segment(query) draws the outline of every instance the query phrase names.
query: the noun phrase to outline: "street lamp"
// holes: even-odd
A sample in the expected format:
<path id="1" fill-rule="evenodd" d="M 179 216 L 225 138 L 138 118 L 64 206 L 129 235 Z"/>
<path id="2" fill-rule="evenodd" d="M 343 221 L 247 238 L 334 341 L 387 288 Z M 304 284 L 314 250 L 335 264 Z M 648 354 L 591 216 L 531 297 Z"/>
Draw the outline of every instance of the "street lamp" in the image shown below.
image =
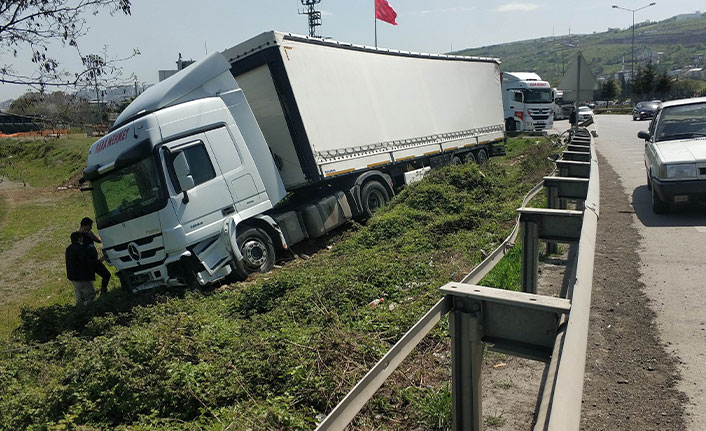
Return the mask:
<path id="1" fill-rule="evenodd" d="M 631 60 L 631 78 L 630 76 L 631 83 L 634 79 L 634 49 L 635 27 L 635 12 L 646 8 L 652 6 L 656 5 L 656 1 L 649 4 L 635 9 L 630 9 L 618 6 L 619 5 L 612 5 L 612 8 L 617 9 L 626 10 L 624 11 L 632 12 L 632 39 Z"/>

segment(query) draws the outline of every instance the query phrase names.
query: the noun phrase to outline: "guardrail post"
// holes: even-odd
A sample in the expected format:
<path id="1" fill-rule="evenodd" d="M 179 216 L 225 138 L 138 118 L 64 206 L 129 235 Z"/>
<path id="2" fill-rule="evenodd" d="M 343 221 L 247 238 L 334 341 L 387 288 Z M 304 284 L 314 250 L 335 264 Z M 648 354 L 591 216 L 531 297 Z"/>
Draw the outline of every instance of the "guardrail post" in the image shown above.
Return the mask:
<path id="1" fill-rule="evenodd" d="M 454 298 L 454 308 L 449 317 L 449 324 L 451 343 L 452 375 L 452 407 L 453 429 L 457 431 L 482 431 L 482 419 L 481 370 L 483 349 L 481 325 L 481 302 L 469 301 L 459 298 Z"/>
<path id="2" fill-rule="evenodd" d="M 538 249 L 539 240 L 538 225 L 536 221 L 532 220 L 521 220 L 522 238 L 523 243 L 521 263 L 522 277 L 521 283 L 522 287 L 522 292 L 529 293 L 537 293 Z"/>
<path id="3" fill-rule="evenodd" d="M 547 199 L 547 207 L 551 209 L 566 209 L 566 201 L 559 198 L 559 191 L 557 187 L 550 186 L 546 187 Z M 552 254 L 556 254 L 558 251 L 558 247 L 557 243 L 549 241 L 546 245 L 546 251 L 548 255 Z"/>

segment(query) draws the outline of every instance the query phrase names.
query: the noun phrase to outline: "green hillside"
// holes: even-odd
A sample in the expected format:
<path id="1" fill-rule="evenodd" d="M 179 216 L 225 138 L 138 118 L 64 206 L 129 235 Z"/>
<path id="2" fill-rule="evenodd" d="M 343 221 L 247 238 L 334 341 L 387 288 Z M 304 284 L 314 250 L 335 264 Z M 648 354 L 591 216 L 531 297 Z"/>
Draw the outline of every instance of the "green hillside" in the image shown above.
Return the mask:
<path id="1" fill-rule="evenodd" d="M 612 29 L 606 32 L 584 35 L 557 36 L 462 50 L 454 53 L 461 55 L 499 57 L 502 62 L 502 69 L 506 71 L 533 71 L 555 84 L 561 79 L 562 71 L 580 49 L 597 77 L 615 73 L 621 70 L 625 60 L 625 70 L 630 70 L 632 30 L 628 29 Z M 692 65 L 703 67 L 706 54 L 706 13 L 699 18 L 681 20 L 676 17 L 654 23 L 647 22 L 636 24 L 635 35 L 635 68 L 650 61 L 655 63 L 659 72 L 668 71 Z"/>

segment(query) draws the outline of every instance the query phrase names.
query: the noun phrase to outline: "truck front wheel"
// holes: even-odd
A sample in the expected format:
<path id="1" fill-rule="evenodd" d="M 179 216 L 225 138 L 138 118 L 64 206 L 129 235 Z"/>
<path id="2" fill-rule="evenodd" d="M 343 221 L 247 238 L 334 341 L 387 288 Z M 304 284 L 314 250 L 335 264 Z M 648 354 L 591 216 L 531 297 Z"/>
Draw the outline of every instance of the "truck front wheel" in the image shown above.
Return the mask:
<path id="1" fill-rule="evenodd" d="M 271 238 L 261 229 L 253 227 L 247 227 L 244 231 L 237 236 L 237 244 L 242 256 L 242 266 L 246 273 L 245 275 L 257 272 L 265 273 L 269 271 L 273 268 L 275 261 L 275 250 Z"/>
<path id="2" fill-rule="evenodd" d="M 389 195 L 384 186 L 375 180 L 371 180 L 364 185 L 361 192 L 361 200 L 364 218 L 370 218 L 376 210 L 384 206 L 389 200 Z"/>

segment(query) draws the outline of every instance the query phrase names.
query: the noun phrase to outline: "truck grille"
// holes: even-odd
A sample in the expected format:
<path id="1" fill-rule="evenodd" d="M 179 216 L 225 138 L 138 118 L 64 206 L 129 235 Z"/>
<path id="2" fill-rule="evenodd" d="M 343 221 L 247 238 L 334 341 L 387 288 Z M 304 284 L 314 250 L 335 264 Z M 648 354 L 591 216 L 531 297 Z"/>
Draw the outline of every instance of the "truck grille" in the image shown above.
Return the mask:
<path id="1" fill-rule="evenodd" d="M 530 108 L 529 107 L 528 112 L 533 118 L 537 118 L 543 115 L 546 119 L 551 114 L 552 110 L 551 108 Z"/>

